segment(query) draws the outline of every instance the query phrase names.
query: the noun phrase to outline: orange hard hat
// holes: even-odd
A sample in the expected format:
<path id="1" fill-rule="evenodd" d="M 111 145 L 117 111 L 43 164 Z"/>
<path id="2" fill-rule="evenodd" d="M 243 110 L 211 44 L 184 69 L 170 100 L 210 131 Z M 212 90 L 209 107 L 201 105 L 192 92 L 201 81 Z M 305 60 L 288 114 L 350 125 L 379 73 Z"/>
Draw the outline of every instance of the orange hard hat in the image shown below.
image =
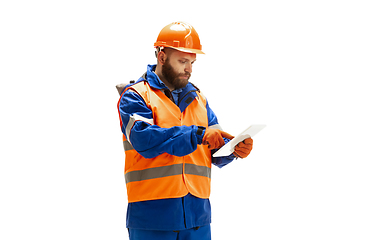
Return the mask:
<path id="1" fill-rule="evenodd" d="M 183 22 L 173 22 L 162 29 L 159 34 L 157 40 L 154 45 L 156 47 L 167 47 L 175 49 L 183 52 L 201 54 L 205 54 L 202 51 L 202 45 L 200 44 L 200 40 L 198 35 L 196 31 L 190 24 Z"/>

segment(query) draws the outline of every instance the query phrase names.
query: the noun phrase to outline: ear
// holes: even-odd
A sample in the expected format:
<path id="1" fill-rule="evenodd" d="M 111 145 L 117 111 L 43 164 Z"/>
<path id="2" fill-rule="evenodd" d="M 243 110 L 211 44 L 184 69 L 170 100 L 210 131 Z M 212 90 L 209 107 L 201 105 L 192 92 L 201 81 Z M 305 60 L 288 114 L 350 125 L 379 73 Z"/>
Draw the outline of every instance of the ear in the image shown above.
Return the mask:
<path id="1" fill-rule="evenodd" d="M 165 61 L 167 58 L 167 56 L 165 52 L 164 51 L 160 51 L 157 56 L 158 63 L 162 65 L 164 65 Z"/>

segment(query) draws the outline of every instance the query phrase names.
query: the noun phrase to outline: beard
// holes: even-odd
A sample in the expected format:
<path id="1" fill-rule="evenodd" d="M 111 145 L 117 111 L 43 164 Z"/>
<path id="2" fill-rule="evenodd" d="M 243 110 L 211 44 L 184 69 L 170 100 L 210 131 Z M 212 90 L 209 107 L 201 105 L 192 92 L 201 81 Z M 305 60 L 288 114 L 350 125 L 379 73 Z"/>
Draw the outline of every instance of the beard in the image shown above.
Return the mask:
<path id="1" fill-rule="evenodd" d="M 176 89 L 184 88 L 188 83 L 189 77 L 190 79 L 191 74 L 186 72 L 182 73 L 177 73 L 171 65 L 170 66 L 169 59 L 166 59 L 164 64 L 162 68 L 162 74 L 163 76 L 168 82 L 170 84 Z M 185 77 L 186 75 L 187 79 L 179 78 L 181 77 Z"/>

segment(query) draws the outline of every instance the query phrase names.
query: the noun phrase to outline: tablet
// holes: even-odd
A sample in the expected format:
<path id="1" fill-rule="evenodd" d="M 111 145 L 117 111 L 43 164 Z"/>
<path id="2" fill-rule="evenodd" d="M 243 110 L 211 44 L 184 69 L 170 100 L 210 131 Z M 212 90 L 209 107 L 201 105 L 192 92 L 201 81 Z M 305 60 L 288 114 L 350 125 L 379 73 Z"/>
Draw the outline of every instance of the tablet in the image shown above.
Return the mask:
<path id="1" fill-rule="evenodd" d="M 233 153 L 236 146 L 239 143 L 250 137 L 252 137 L 262 130 L 262 129 L 266 127 L 266 125 L 251 125 L 241 133 L 237 136 L 231 140 L 211 156 L 216 157 L 228 156 Z"/>

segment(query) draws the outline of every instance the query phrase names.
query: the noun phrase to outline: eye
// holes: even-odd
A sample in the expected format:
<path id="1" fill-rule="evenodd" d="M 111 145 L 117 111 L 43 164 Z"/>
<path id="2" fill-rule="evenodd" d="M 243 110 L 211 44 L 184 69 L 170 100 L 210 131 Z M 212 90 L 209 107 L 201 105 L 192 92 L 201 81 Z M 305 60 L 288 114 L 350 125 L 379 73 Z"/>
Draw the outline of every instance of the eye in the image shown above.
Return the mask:
<path id="1" fill-rule="evenodd" d="M 184 60 L 179 60 L 180 63 L 185 64 L 187 62 Z"/>

